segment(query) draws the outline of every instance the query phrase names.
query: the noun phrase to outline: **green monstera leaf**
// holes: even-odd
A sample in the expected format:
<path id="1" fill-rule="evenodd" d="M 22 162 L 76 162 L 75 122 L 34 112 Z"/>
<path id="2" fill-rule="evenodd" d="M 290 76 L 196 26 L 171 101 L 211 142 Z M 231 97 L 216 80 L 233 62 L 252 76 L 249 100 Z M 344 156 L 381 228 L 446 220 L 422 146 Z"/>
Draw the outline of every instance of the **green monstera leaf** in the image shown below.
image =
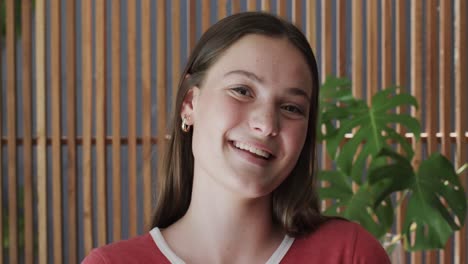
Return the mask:
<path id="1" fill-rule="evenodd" d="M 318 191 L 320 199 L 331 201 L 331 205 L 324 211 L 325 215 L 337 215 L 358 222 L 380 240 L 386 232 L 390 231 L 393 224 L 395 210 L 402 200 L 394 204 L 394 194 L 402 190 L 407 203 L 405 211 L 406 216 L 402 233 L 397 237 L 403 237 L 406 249 L 412 251 L 439 248 L 443 248 L 448 238 L 464 224 L 467 207 L 466 195 L 452 163 L 440 154 L 433 154 L 427 159 L 422 161 L 418 171 L 410 164 L 414 154 L 412 145 L 395 130 L 396 125 L 401 125 L 418 139 L 420 134 L 420 122 L 408 114 L 397 114 L 397 107 L 418 107 L 416 99 L 411 95 L 398 92 L 398 88 L 390 88 L 377 92 L 372 98 L 370 106 L 364 101 L 353 98 L 349 80 L 329 77 L 321 89 L 318 140 L 327 146 L 327 153 L 334 161 L 334 170 L 319 171 L 318 176 L 321 186 Z M 402 148 L 402 154 L 394 151 L 397 146 Z M 349 132 L 353 135 L 350 139 L 345 140 Z"/>
<path id="2" fill-rule="evenodd" d="M 319 106 L 319 123 L 320 125 L 318 131 L 318 139 L 322 140 L 336 133 L 338 129 L 336 125 L 337 121 L 343 120 L 348 118 L 352 115 L 349 111 L 349 106 L 354 106 L 357 102 L 352 94 L 351 83 L 348 79 L 344 78 L 327 77 L 327 78 L 320 91 Z"/>
<path id="3" fill-rule="evenodd" d="M 437 153 L 432 155 L 421 163 L 418 173 L 415 176 L 410 187 L 411 192 L 408 204 L 407 214 L 404 225 L 404 231 L 407 243 L 406 247 L 411 250 L 418 250 L 430 248 L 443 248 L 447 240 L 455 231 L 459 229 L 465 220 L 467 206 L 466 201 L 465 191 L 450 161 L 440 154 Z M 415 229 L 416 235 L 414 241 L 410 240 L 410 234 L 413 227 Z"/>
<path id="4" fill-rule="evenodd" d="M 418 173 L 414 172 L 409 161 L 404 157 L 389 149 L 383 149 L 379 154 L 379 158 L 387 157 L 393 160 L 388 164 L 372 169 L 369 174 L 369 182 L 373 187 L 371 188 L 375 198 L 374 207 L 395 191 L 407 190 L 409 195 L 403 233 L 405 238 L 405 248 L 409 250 L 417 250 L 443 248 L 447 240 L 464 222 L 467 208 L 465 192 L 452 163 L 439 153 L 432 154 L 428 159 L 422 161 Z M 415 233 L 411 239 L 413 231 Z"/>
<path id="5" fill-rule="evenodd" d="M 397 93 L 398 88 L 394 87 L 385 89 L 378 92 L 372 97 L 372 103 L 369 107 L 365 101 L 353 98 L 350 81 L 345 78 L 328 77 L 321 89 L 320 101 L 319 140 L 326 141 L 327 152 L 336 163 L 339 169 L 352 176 L 354 181 L 360 183 L 366 160 L 371 156 L 375 156 L 381 148 L 391 142 L 401 145 L 409 159 L 413 156 L 413 149 L 406 139 L 395 130 L 395 125 L 399 124 L 403 126 L 418 138 L 420 133 L 420 125 L 417 119 L 407 114 L 395 114 L 397 107 L 418 107 L 416 99 L 411 95 L 403 93 Z M 353 132 L 353 138 L 344 144 L 345 134 Z M 361 147 L 360 151 L 356 152 Z"/>
<path id="6" fill-rule="evenodd" d="M 364 185 L 359 188 L 356 193 L 353 193 L 349 175 L 348 176 L 339 171 L 321 171 L 318 175 L 320 181 L 328 183 L 318 191 L 321 200 L 333 200 L 333 204 L 324 211 L 326 215 L 342 216 L 348 219 L 359 223 L 363 226 L 376 237 L 382 237 L 392 225 L 394 213 L 391 201 L 389 198 L 382 202 L 378 206 L 374 206 L 374 198 L 370 186 Z"/>

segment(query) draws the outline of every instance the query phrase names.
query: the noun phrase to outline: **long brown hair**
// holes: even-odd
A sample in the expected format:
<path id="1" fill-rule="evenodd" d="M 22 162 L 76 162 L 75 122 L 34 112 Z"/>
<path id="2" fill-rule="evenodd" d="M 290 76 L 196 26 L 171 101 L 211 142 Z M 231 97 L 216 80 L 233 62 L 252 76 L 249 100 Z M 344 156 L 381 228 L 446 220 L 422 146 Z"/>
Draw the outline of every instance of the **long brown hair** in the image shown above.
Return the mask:
<path id="1" fill-rule="evenodd" d="M 193 180 L 194 160 L 192 153 L 192 132 L 185 133 L 181 131 L 181 106 L 187 91 L 194 86 L 201 87 L 205 74 L 221 55 L 234 43 L 242 37 L 249 34 L 255 34 L 288 39 L 303 55 L 309 67 L 313 82 L 307 134 L 306 140 L 296 165 L 290 174 L 278 188 L 272 192 L 272 213 L 273 221 L 281 226 L 288 235 L 296 237 L 309 233 L 326 219 L 321 215 L 319 205 L 314 186 L 316 130 L 319 90 L 319 77 L 315 57 L 305 36 L 292 24 L 273 15 L 261 12 L 245 12 L 226 17 L 215 24 L 204 33 L 194 49 L 188 61 L 179 83 L 177 97 L 172 121 L 173 127 L 164 162 L 157 186 L 157 206 L 152 222 L 152 227 L 164 228 L 174 223 L 186 213 L 190 204 Z"/>

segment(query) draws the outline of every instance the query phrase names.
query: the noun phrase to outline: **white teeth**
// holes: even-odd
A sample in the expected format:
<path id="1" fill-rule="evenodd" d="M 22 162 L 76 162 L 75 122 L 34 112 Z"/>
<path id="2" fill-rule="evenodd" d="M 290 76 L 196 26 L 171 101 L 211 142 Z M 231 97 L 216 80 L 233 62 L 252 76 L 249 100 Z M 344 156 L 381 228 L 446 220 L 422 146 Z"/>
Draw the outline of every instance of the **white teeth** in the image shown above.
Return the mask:
<path id="1" fill-rule="evenodd" d="M 256 148 L 247 144 L 238 142 L 234 142 L 234 146 L 240 149 L 249 151 L 250 152 L 263 157 L 267 159 L 270 157 L 270 154 L 267 152 Z"/>

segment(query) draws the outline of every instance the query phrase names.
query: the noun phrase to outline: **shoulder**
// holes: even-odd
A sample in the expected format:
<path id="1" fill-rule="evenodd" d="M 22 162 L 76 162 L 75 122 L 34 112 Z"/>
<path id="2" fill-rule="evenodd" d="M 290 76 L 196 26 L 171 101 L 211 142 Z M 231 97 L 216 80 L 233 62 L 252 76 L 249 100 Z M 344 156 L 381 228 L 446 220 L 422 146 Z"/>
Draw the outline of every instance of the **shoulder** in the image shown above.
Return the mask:
<path id="1" fill-rule="evenodd" d="M 314 259 L 320 260 L 324 263 L 391 263 L 387 254 L 378 241 L 367 231 L 358 224 L 349 221 L 336 219 L 331 219 L 322 224 L 320 227 L 310 234 L 302 238 L 297 238 L 293 244 L 284 260 L 291 259 L 289 263 L 298 262 Z M 284 263 L 288 263 L 286 260 Z"/>
<path id="2" fill-rule="evenodd" d="M 159 250 L 153 240 L 150 234 L 146 234 L 128 240 L 124 240 L 103 246 L 92 250 L 88 256 L 81 262 L 85 264 L 96 264 L 119 263 L 169 263 Z"/>

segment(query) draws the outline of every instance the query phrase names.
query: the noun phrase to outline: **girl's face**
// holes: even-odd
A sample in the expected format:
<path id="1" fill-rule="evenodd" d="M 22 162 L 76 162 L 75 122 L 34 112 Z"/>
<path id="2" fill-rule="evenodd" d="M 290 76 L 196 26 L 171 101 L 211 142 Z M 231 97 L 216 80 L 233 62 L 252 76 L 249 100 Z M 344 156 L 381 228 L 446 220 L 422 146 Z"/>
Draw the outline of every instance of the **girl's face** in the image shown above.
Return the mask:
<path id="1" fill-rule="evenodd" d="M 223 53 L 217 61 L 208 71 L 201 87 L 193 87 L 187 95 L 182 107 L 182 116 L 188 116 L 193 128 L 194 184 L 199 180 L 210 183 L 207 188 L 222 187 L 245 198 L 261 197 L 270 193 L 283 182 L 295 166 L 305 141 L 309 114 L 312 79 L 308 66 L 300 51 L 286 39 L 269 37 L 260 35 L 247 35 L 236 42 Z"/>

